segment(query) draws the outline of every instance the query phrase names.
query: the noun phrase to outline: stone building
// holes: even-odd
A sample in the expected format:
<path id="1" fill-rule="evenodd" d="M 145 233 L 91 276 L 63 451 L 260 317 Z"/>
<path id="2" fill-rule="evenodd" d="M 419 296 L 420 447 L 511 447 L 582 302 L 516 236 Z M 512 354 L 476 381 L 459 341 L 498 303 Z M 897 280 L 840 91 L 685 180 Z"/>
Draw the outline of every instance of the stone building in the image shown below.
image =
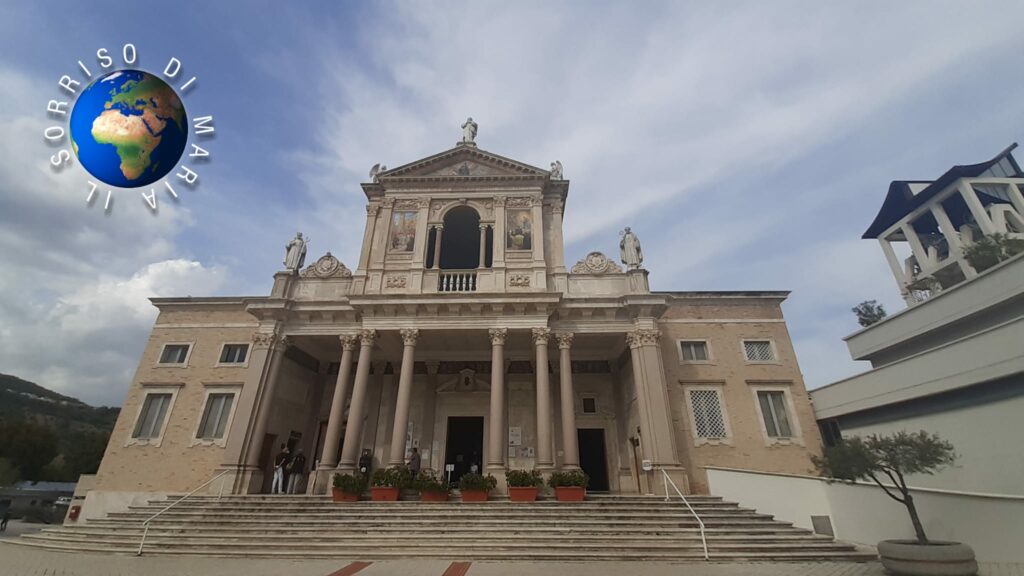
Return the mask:
<path id="1" fill-rule="evenodd" d="M 548 171 L 477 148 L 475 123 L 456 147 L 393 169 L 376 167 L 362 190 L 367 200 L 362 251 L 353 271 L 328 252 L 304 267 L 305 240 L 289 242 L 286 269 L 276 274 L 271 295 L 258 297 L 153 298 L 159 314 L 82 515 L 94 516 L 156 494 L 186 492 L 227 470 L 208 490 L 241 493 L 267 492 L 272 458 L 281 443 L 303 451 L 316 466 L 303 489 L 323 494 L 334 471 L 352 471 L 364 449 L 371 451 L 374 468 L 402 464 L 416 446 L 424 467 L 458 476 L 475 465 L 503 480 L 506 469 L 584 469 L 591 477 L 590 490 L 629 493 L 663 491 L 662 469 L 685 492 L 707 492 L 704 466 L 710 464 L 806 474 L 821 440 L 781 310 L 787 292 L 651 292 L 637 236 L 628 230 L 621 245 L 625 268 L 597 251 L 568 266 L 564 255 L 562 222 L 569 189 L 558 162 Z"/>

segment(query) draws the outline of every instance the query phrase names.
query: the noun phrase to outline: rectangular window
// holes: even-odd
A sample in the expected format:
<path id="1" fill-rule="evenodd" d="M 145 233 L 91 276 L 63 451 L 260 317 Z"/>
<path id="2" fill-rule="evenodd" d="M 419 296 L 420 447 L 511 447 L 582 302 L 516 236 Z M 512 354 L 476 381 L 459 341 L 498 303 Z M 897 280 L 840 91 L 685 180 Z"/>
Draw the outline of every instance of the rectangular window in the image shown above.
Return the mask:
<path id="1" fill-rule="evenodd" d="M 151 439 L 158 438 L 161 432 L 163 423 L 172 397 L 171 393 L 149 393 L 145 398 L 142 410 L 139 417 L 132 435 L 133 439 Z"/>
<path id="2" fill-rule="evenodd" d="M 745 357 L 747 361 L 757 362 L 774 361 L 775 357 L 771 342 L 767 340 L 748 340 L 743 342 Z"/>
<path id="3" fill-rule="evenodd" d="M 721 398 L 718 390 L 704 389 L 691 389 L 689 395 L 694 421 L 694 428 L 697 438 L 714 439 L 727 438 L 727 432 L 721 405 Z"/>
<path id="4" fill-rule="evenodd" d="M 224 437 L 226 425 L 230 412 L 234 397 L 234 393 L 215 393 L 209 395 L 198 432 L 196 437 L 205 440 L 217 440 Z"/>
<path id="5" fill-rule="evenodd" d="M 584 414 L 596 414 L 596 398 L 590 397 L 584 397 L 582 400 L 582 408 Z"/>
<path id="6" fill-rule="evenodd" d="M 170 344 L 164 346 L 159 362 L 161 364 L 184 364 L 187 358 L 190 345 L 186 344 Z"/>
<path id="7" fill-rule="evenodd" d="M 248 344 L 225 344 L 223 347 L 219 362 L 223 364 L 238 363 L 244 363 L 246 360 L 248 348 Z"/>
<path id="8" fill-rule="evenodd" d="M 790 438 L 792 434 L 786 407 L 785 394 L 783 391 L 758 391 L 757 394 L 765 424 L 766 431 L 768 436 L 774 438 Z"/>
<path id="9" fill-rule="evenodd" d="M 703 362 L 708 361 L 709 357 L 708 352 L 707 343 L 703 341 L 680 341 L 681 359 L 686 362 Z"/>

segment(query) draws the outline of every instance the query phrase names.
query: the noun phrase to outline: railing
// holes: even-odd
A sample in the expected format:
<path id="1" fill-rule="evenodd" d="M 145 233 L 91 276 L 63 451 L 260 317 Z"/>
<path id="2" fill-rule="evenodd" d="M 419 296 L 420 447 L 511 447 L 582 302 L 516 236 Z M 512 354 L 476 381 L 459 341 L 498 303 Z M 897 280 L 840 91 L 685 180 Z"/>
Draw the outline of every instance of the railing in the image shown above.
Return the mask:
<path id="1" fill-rule="evenodd" d="M 452 271 L 448 272 L 442 271 L 439 277 L 438 292 L 474 292 L 477 288 L 477 271 Z"/>
<path id="2" fill-rule="evenodd" d="M 233 470 L 228 469 L 215 476 L 190 492 L 143 521 L 144 530 L 136 556 L 142 556 L 143 549 L 148 532 L 150 522 L 186 499 L 190 497 L 200 490 L 211 484 L 214 481 Z M 223 479 L 218 490 L 218 500 L 221 496 L 223 491 Z"/>
<path id="3" fill-rule="evenodd" d="M 660 469 L 662 473 L 665 486 L 665 501 L 668 502 L 670 500 L 669 491 L 670 484 L 677 494 L 697 521 L 700 531 L 704 556 L 705 560 L 710 560 L 705 533 L 705 527 L 703 522 L 673 481 L 664 469 Z"/>

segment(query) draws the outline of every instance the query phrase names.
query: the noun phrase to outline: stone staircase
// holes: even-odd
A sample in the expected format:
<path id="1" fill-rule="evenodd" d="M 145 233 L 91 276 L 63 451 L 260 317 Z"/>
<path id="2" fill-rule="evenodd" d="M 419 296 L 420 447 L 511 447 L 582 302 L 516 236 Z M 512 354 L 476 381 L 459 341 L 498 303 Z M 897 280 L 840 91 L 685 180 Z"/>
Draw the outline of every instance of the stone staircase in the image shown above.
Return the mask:
<path id="1" fill-rule="evenodd" d="M 680 500 L 665 502 L 661 497 L 591 496 L 583 503 L 560 503 L 548 499 L 529 504 L 500 500 L 477 504 L 455 501 L 434 504 L 415 501 L 335 503 L 326 497 L 252 495 L 215 497 L 197 496 L 180 503 L 151 523 L 144 554 L 221 556 L 372 559 L 423 558 L 482 560 L 703 560 L 699 526 Z M 821 536 L 711 496 L 689 496 L 689 500 L 705 524 L 711 560 L 842 560 L 863 561 L 876 559 L 874 552 Z M 142 521 L 171 502 L 163 499 L 78 525 L 55 527 L 7 541 L 15 544 L 59 550 L 135 554 L 142 534 Z"/>

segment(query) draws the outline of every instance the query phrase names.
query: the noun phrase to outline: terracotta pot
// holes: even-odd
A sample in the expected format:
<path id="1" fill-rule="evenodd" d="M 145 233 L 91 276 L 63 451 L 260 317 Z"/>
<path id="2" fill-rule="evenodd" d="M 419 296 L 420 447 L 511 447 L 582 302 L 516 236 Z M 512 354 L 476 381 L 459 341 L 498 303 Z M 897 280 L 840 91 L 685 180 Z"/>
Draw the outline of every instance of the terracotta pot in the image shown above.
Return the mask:
<path id="1" fill-rule="evenodd" d="M 488 499 L 488 492 L 485 490 L 461 490 L 461 497 L 463 502 L 486 502 Z"/>
<path id="2" fill-rule="evenodd" d="M 332 500 L 335 502 L 357 502 L 359 499 L 359 494 L 355 493 L 343 492 L 341 489 L 332 487 Z"/>
<path id="3" fill-rule="evenodd" d="M 556 487 L 555 490 L 556 497 L 558 501 L 568 501 L 575 502 L 584 501 L 586 492 L 585 488 L 581 487 Z"/>
<path id="4" fill-rule="evenodd" d="M 514 502 L 535 502 L 539 493 L 539 487 L 508 487 L 510 500 Z"/>
<path id="5" fill-rule="evenodd" d="M 421 491 L 420 494 L 421 501 L 426 502 L 445 502 L 449 500 L 449 495 L 447 491 Z"/>
<path id="6" fill-rule="evenodd" d="M 400 492 L 400 488 L 388 487 L 371 487 L 372 501 L 379 502 L 389 502 L 398 501 Z"/>
<path id="7" fill-rule="evenodd" d="M 965 544 L 945 541 L 932 541 L 927 545 L 921 545 L 915 540 L 885 540 L 878 543 L 877 547 L 882 565 L 891 573 L 909 576 L 971 576 L 977 573 L 978 568 L 973 550 Z"/>

